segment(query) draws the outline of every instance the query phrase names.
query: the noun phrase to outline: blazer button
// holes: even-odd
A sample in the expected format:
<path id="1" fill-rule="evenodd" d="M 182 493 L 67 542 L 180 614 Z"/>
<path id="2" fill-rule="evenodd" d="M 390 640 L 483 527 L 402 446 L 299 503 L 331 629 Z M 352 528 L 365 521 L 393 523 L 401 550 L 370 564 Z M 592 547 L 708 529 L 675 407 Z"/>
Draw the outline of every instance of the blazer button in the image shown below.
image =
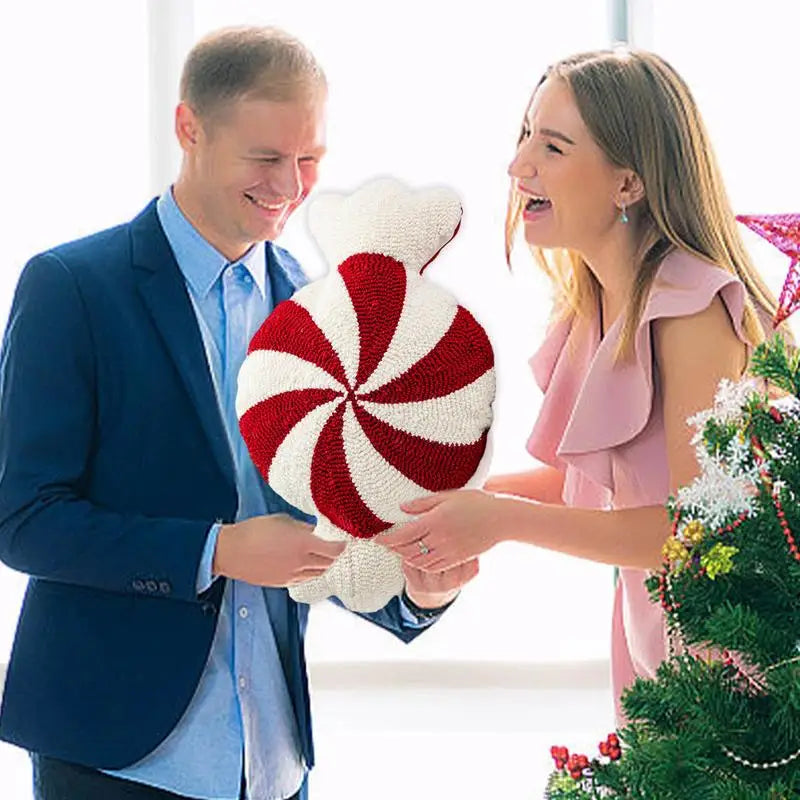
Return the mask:
<path id="1" fill-rule="evenodd" d="M 207 601 L 202 603 L 201 607 L 203 612 L 207 616 L 215 616 L 217 612 L 216 608 L 213 603 Z"/>
<path id="2" fill-rule="evenodd" d="M 145 592 L 145 583 L 139 579 L 135 579 L 132 583 L 132 587 L 135 592 Z"/>
<path id="3" fill-rule="evenodd" d="M 166 581 L 160 581 L 158 585 L 159 590 L 161 593 L 166 595 L 171 593 L 171 584 Z"/>
<path id="4" fill-rule="evenodd" d="M 158 591 L 158 583 L 153 580 L 147 580 L 145 584 L 146 588 L 148 592 L 154 593 Z"/>

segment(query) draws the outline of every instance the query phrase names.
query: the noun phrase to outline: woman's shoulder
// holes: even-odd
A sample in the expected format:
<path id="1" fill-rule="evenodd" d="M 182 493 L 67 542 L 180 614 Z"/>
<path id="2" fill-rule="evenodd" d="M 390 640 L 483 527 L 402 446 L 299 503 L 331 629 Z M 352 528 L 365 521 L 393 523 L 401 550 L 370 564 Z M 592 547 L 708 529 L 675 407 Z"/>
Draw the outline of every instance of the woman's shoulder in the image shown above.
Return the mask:
<path id="1" fill-rule="evenodd" d="M 675 249 L 664 258 L 655 276 L 648 298 L 637 326 L 636 337 L 639 349 L 651 342 L 650 331 L 654 330 L 657 335 L 665 330 L 684 331 L 686 335 L 725 335 L 725 327 L 732 327 L 734 335 L 745 344 L 751 344 L 744 327 L 744 314 L 747 294 L 744 284 L 735 274 L 708 260 L 686 251 Z"/>
<path id="2" fill-rule="evenodd" d="M 640 325 L 661 317 L 688 316 L 707 309 L 719 293 L 733 319 L 741 321 L 745 300 L 745 286 L 735 274 L 708 260 L 687 251 L 676 248 L 664 257 L 655 275 Z"/>

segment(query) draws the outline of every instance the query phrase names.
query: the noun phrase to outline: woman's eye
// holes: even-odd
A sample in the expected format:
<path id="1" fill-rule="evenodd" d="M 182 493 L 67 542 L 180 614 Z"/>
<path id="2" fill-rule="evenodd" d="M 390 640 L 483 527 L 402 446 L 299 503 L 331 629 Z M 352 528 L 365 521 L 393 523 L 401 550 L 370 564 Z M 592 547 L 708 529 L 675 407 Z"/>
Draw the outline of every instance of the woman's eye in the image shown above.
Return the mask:
<path id="1" fill-rule="evenodd" d="M 548 151 L 560 154 L 563 154 L 563 151 L 556 146 L 551 143 L 547 143 L 546 148 Z"/>

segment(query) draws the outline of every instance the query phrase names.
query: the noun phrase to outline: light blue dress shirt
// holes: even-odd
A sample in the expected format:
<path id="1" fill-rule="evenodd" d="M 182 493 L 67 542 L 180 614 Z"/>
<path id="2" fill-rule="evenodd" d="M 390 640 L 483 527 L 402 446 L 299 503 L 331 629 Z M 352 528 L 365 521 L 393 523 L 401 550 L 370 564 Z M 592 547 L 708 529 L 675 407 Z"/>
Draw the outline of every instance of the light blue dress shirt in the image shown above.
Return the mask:
<path id="1" fill-rule="evenodd" d="M 301 754 L 297 725 L 262 588 L 228 579 L 208 661 L 190 705 L 173 731 L 154 751 L 137 763 L 109 774 L 201 800 L 239 800 L 243 768 L 250 800 L 277 800 L 293 796 L 304 783 L 308 771 Z M 239 432 L 235 403 L 238 373 L 251 338 L 272 309 L 268 267 L 272 244 L 256 245 L 232 265 L 185 218 L 169 189 L 158 199 L 157 214 L 186 283 L 196 316 L 234 461 L 239 502 L 237 521 L 272 512 L 262 489 L 262 483 Z M 214 525 L 210 530 L 197 578 L 198 595 L 213 583 L 211 568 L 220 525 Z M 433 620 L 419 618 L 401 600 L 400 613 L 409 627 L 427 628 Z"/>
<path id="2" fill-rule="evenodd" d="M 191 703 L 175 729 L 153 752 L 132 766 L 109 774 L 205 800 L 238 800 L 243 767 L 248 781 L 248 796 L 257 800 L 275 800 L 292 796 L 300 788 L 307 771 L 302 758 L 296 722 L 262 589 L 243 582 L 228 580 L 209 659 Z M 238 520 L 269 513 L 260 479 L 239 432 L 235 409 L 236 379 L 250 340 L 272 308 L 266 261 L 268 245 L 256 245 L 233 265 L 198 233 L 181 212 L 169 190 L 159 198 L 156 211 L 186 283 L 196 314 L 236 469 L 236 481 L 239 497 Z M 212 583 L 211 566 L 219 525 L 211 529 L 198 577 L 198 592 Z"/>

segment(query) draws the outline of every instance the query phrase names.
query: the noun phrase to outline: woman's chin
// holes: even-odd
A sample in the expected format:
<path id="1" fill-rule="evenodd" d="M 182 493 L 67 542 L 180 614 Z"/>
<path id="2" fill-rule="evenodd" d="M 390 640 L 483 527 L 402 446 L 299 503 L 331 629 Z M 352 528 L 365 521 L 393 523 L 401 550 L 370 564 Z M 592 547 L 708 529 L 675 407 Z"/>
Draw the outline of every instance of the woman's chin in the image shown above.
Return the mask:
<path id="1" fill-rule="evenodd" d="M 554 237 L 545 235 L 540 231 L 531 231 L 527 225 L 524 231 L 524 238 L 527 244 L 532 247 L 546 249 L 555 249 L 565 246 Z"/>

